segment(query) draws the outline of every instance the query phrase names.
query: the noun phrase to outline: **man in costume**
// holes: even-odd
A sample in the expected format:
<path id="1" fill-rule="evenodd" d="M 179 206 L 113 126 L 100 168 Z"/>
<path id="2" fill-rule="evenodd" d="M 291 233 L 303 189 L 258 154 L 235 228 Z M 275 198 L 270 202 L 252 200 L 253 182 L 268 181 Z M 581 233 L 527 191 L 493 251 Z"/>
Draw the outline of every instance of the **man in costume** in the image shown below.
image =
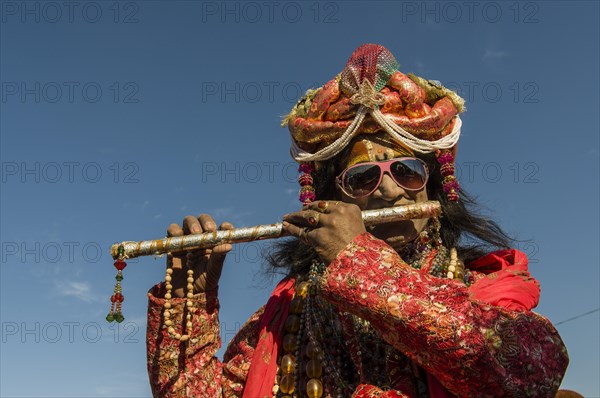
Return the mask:
<path id="1" fill-rule="evenodd" d="M 526 255 L 509 247 L 510 240 L 495 223 L 470 211 L 474 202 L 459 186 L 454 176 L 454 161 L 461 125 L 462 98 L 435 82 L 401 73 L 393 56 L 383 46 L 368 44 L 357 48 L 340 74 L 320 88 L 306 93 L 285 120 L 292 137 L 292 156 L 300 163 L 303 210 L 284 216 L 284 228 L 296 238 L 280 243 L 269 260 L 274 267 L 286 268 L 288 276 L 279 283 L 267 304 L 252 316 L 229 345 L 221 363 L 214 355 L 220 346 L 217 285 L 229 244 L 169 258 L 165 282 L 150 289 L 147 333 L 148 367 L 153 394 L 157 397 L 443 397 L 555 397 L 569 361 L 562 339 L 548 320 L 530 310 L 539 303 L 539 283 L 528 274 Z M 443 215 L 426 220 L 409 220 L 365 229 L 359 211 L 423 202 L 432 198 L 442 204 Z M 170 237 L 216 230 L 218 226 L 210 216 L 186 217 L 182 225 L 172 224 L 168 230 Z M 465 237 L 473 238 L 479 243 L 463 244 Z M 225 222 L 218 229 L 234 228 Z"/>

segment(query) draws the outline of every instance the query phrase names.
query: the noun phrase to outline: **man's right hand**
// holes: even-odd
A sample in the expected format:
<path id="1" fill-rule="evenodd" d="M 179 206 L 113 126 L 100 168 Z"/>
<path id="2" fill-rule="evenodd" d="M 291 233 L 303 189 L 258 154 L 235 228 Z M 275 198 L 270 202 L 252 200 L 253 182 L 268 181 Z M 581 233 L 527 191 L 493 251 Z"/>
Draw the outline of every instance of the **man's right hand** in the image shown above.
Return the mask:
<path id="1" fill-rule="evenodd" d="M 187 289 L 187 271 L 184 265 L 187 261 L 189 265 L 194 272 L 193 277 L 194 294 L 206 292 L 217 288 L 226 255 L 232 248 L 232 244 L 222 244 L 210 249 L 200 249 L 184 253 L 169 255 L 167 262 L 172 261 L 172 265 L 173 273 L 171 274 L 172 294 L 173 297 L 186 297 Z M 174 223 L 169 226 L 167 230 L 167 236 L 172 237 L 209 232 L 213 232 L 217 230 L 216 223 L 210 215 L 202 214 L 198 217 L 190 216 L 186 216 L 183 221 L 181 226 Z M 230 222 L 225 222 L 220 225 L 219 230 L 229 230 L 234 228 Z"/>

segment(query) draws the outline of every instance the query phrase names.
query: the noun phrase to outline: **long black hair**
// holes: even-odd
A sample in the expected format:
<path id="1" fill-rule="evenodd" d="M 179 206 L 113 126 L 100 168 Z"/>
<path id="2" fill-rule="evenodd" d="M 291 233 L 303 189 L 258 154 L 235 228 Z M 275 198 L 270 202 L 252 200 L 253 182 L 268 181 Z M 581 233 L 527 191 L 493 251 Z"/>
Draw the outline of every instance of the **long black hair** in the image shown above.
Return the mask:
<path id="1" fill-rule="evenodd" d="M 454 202 L 448 200 L 442 188 L 442 176 L 440 172 L 440 166 L 433 154 L 418 156 L 428 164 L 430 175 L 427 185 L 427 191 L 429 199 L 439 201 L 442 207 L 442 214 L 440 218 L 441 228 L 440 233 L 443 244 L 447 247 L 456 247 L 459 257 L 467 264 L 477 258 L 491 251 L 501 249 L 508 249 L 515 240 L 506 234 L 497 223 L 481 214 L 482 208 L 473 197 L 461 187 L 459 194 L 459 200 Z M 272 271 L 278 273 L 282 272 L 291 275 L 304 275 L 309 271 L 310 265 L 317 255 L 312 247 L 295 238 L 290 238 L 278 242 L 272 246 L 266 256 Z M 325 162 L 320 168 L 313 173 L 316 197 L 321 200 L 337 200 L 337 193 L 334 181 L 338 171 L 336 167 L 343 153 L 330 161 Z"/>

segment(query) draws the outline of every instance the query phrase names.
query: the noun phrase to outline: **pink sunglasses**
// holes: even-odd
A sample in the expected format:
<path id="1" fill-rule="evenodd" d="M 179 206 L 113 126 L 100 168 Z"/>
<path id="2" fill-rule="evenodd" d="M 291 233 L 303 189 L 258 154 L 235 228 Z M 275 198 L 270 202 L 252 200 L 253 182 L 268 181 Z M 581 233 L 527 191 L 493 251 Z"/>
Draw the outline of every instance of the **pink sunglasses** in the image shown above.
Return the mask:
<path id="1" fill-rule="evenodd" d="M 404 189 L 414 191 L 420 190 L 426 185 L 429 175 L 428 169 L 426 163 L 420 159 L 411 157 L 403 157 L 380 162 L 367 162 L 354 165 L 346 169 L 336 178 L 336 182 L 343 192 L 350 197 L 357 199 L 370 195 L 380 186 L 383 176 L 386 171 L 390 176 L 398 185 Z"/>

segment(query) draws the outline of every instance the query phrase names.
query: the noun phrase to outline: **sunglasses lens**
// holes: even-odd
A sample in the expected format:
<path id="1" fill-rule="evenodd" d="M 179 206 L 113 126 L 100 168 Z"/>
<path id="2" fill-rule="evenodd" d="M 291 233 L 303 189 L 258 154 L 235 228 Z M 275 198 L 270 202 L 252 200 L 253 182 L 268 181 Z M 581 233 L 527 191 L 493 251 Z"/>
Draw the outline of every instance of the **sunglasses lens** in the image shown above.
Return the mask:
<path id="1" fill-rule="evenodd" d="M 415 190 L 419 190 L 425 185 L 427 178 L 427 171 L 423 163 L 415 159 L 404 159 L 392 163 L 390 169 L 393 176 L 397 183 L 406 189 Z"/>
<path id="2" fill-rule="evenodd" d="M 342 179 L 342 185 L 345 190 L 350 196 L 357 197 L 365 196 L 375 189 L 379 181 L 380 175 L 380 168 L 376 165 L 371 164 L 369 165 L 357 165 L 347 170 Z"/>

